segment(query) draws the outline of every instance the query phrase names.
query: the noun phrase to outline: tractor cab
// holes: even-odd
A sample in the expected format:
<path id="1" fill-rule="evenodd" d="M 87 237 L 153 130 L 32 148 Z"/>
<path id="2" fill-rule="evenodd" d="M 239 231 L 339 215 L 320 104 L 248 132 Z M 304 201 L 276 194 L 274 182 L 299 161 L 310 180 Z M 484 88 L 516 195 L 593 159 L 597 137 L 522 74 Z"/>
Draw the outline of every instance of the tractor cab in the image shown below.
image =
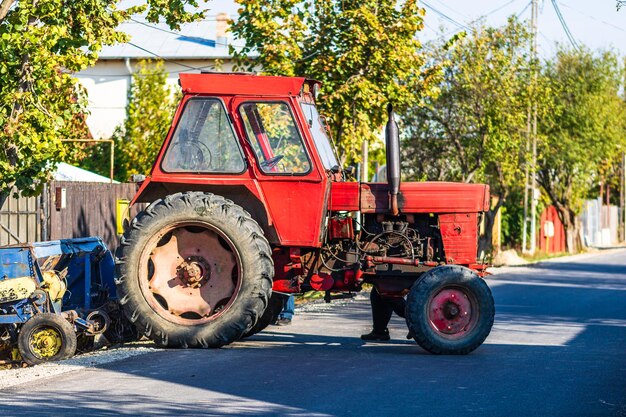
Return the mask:
<path id="1" fill-rule="evenodd" d="M 149 177 L 143 183 L 133 202 L 149 202 L 161 195 L 189 189 L 216 190 L 258 216 L 261 225 L 272 244 L 318 247 L 323 243 L 323 232 L 320 227 L 328 207 L 331 180 L 339 178 L 339 163 L 325 125 L 314 103 L 314 91 L 319 83 L 304 78 L 259 76 L 243 74 L 180 74 L 183 97 L 174 117 L 174 121 Z"/>

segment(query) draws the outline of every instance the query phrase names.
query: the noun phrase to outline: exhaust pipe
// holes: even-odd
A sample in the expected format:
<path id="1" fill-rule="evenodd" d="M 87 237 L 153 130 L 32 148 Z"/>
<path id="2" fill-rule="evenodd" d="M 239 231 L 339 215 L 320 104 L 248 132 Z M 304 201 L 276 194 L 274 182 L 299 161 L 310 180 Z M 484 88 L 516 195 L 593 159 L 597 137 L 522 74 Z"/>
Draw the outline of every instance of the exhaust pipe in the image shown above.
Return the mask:
<path id="1" fill-rule="evenodd" d="M 389 103 L 387 107 L 388 117 L 388 121 L 385 129 L 387 176 L 389 197 L 389 209 L 392 215 L 396 216 L 399 214 L 398 201 L 398 197 L 400 185 L 400 155 L 399 132 L 398 126 L 394 118 L 393 106 Z"/>

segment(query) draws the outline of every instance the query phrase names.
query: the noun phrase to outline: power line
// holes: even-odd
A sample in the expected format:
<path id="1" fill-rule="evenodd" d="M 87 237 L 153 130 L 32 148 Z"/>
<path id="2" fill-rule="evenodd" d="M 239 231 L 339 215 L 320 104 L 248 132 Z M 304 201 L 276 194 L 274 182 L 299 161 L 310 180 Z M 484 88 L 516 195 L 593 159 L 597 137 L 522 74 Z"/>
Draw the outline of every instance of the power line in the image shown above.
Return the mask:
<path id="1" fill-rule="evenodd" d="M 472 25 L 480 20 L 490 16 L 491 15 L 501 10 L 519 0 L 509 0 L 509 1 L 486 13 L 481 15 L 474 19 L 468 22 L 467 25 Z M 459 30 L 457 30 L 457 31 L 449 33 L 444 33 L 444 36 L 448 36 L 450 34 L 455 34 L 459 32 Z M 520 14 L 524 12 L 530 5 L 530 1 L 525 8 Z M 467 28 L 467 26 L 463 27 Z"/>
<path id="2" fill-rule="evenodd" d="M 446 4 L 444 1 L 440 0 L 433 0 L 435 1 L 443 7 L 453 13 L 463 18 L 464 19 L 466 19 L 466 16 L 461 13 L 457 10 L 454 9 Z"/>
<path id="3" fill-rule="evenodd" d="M 162 28 L 151 24 L 144 21 L 137 20 L 131 17 L 129 20 L 147 27 L 167 33 L 179 36 L 179 37 L 195 41 L 201 41 L 208 46 L 212 47 L 216 47 L 216 41 L 214 40 L 202 37 L 185 35 L 181 33 Z M 234 43 L 236 42 L 230 42 L 229 45 L 238 48 L 244 48 L 245 45 Z M 213 20 L 207 19 L 199 21 L 211 21 Z"/>
<path id="4" fill-rule="evenodd" d="M 624 28 L 620 27 L 608 22 L 601 20 L 583 12 L 566 4 L 561 3 L 559 2 L 560 5 L 564 7 L 568 8 L 586 17 L 604 24 L 620 31 L 625 32 L 626 32 Z"/>
<path id="5" fill-rule="evenodd" d="M 518 0 L 510 0 L 510 1 L 495 9 L 494 9 L 487 13 L 479 17 L 479 19 L 482 18 L 486 17 L 501 10 L 511 4 L 517 1 Z M 478 20 L 477 18 L 476 20 Z"/>
<path id="6" fill-rule="evenodd" d="M 570 30 L 569 29 L 561 12 L 556 1 L 557 0 L 551 0 L 551 2 L 563 29 L 570 42 L 575 49 L 580 49 Z"/>
<path id="7" fill-rule="evenodd" d="M 435 13 L 449 22 L 460 28 L 467 30 L 469 30 L 469 27 L 455 20 L 444 13 L 435 8 L 426 2 L 422 0 L 422 4 L 429 9 Z"/>
<path id="8" fill-rule="evenodd" d="M 128 42 L 128 44 L 147 53 L 165 61 L 168 61 L 183 67 L 194 70 L 199 70 L 202 68 L 198 67 L 195 67 L 173 60 L 165 58 L 151 51 L 137 45 L 131 42 Z"/>
<path id="9" fill-rule="evenodd" d="M 113 74 L 91 73 L 76 73 L 72 75 L 76 78 L 90 78 L 94 77 L 119 78 L 128 78 L 130 74 Z M 179 70 L 171 71 L 167 71 L 168 74 L 177 74 L 188 71 L 195 70 L 201 70 L 212 69 L 216 66 L 213 63 L 198 67 L 193 67 Z M 134 73 L 131 75 L 141 77 L 145 77 L 148 75 L 143 75 L 138 73 Z M 137 60 L 144 59 L 142 58 L 137 58 L 133 57 L 132 59 Z M 165 61 L 172 62 L 170 59 L 164 59 Z"/>
<path id="10" fill-rule="evenodd" d="M 533 1 L 529 1 L 523 9 L 516 15 L 518 18 L 525 13 L 527 9 L 531 6 L 532 2 Z"/>

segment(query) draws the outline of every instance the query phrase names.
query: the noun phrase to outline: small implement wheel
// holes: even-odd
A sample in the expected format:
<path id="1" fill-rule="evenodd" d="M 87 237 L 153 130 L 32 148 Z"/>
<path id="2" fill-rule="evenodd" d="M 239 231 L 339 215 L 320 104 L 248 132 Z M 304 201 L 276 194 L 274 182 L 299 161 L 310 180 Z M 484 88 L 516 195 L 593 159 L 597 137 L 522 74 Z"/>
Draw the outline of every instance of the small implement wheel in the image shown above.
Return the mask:
<path id="1" fill-rule="evenodd" d="M 50 361 L 57 361 L 71 357 L 75 354 L 77 346 L 77 337 L 73 327 L 69 322 L 59 315 L 48 313 L 41 313 L 34 316 L 21 327 L 18 337 L 18 350 L 23 360 L 29 365 L 34 365 Z"/>
<path id="2" fill-rule="evenodd" d="M 136 217 L 122 238 L 117 254 L 117 292 L 126 315 L 139 331 L 160 345 L 172 347 L 219 347 L 240 339 L 257 321 L 266 307 L 271 294 L 273 267 L 270 247 L 260 227 L 243 208 L 220 196 L 198 192 L 187 192 L 170 195 L 153 203 Z"/>
<path id="3" fill-rule="evenodd" d="M 407 324 L 417 343 L 426 350 L 435 354 L 468 354 L 481 345 L 489 334 L 493 324 L 495 312 L 494 302 L 490 289 L 484 281 L 468 268 L 450 265 L 435 268 L 423 274 L 411 289 L 407 298 L 406 313 Z"/>
<path id="4" fill-rule="evenodd" d="M 285 305 L 286 299 L 287 301 L 287 296 L 277 293 L 273 293 L 269 301 L 268 305 L 263 314 L 258 320 L 256 324 L 247 332 L 243 336 L 244 339 L 262 331 L 266 328 L 272 323 L 277 320 Z"/>

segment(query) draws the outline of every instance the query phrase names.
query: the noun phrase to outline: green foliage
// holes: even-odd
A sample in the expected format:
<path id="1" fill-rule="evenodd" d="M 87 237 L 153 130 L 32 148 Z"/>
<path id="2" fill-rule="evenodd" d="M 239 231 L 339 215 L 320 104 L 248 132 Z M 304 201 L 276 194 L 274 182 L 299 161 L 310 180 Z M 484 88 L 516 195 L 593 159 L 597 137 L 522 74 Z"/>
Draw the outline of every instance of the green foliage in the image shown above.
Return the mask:
<path id="1" fill-rule="evenodd" d="M 493 192 L 505 198 L 511 186 L 520 182 L 520 163 L 524 158 L 525 129 L 528 109 L 529 85 L 529 60 L 527 54 L 530 36 L 524 25 L 512 17 L 503 28 L 474 27 L 469 35 L 460 38 L 449 48 L 442 40 L 434 44 L 432 58 L 444 66 L 444 76 L 439 86 L 440 94 L 411 109 L 404 121 L 404 159 L 408 176 L 415 178 L 436 180 L 477 181 L 488 181 Z"/>
<path id="2" fill-rule="evenodd" d="M 549 105 L 550 109 L 540 121 L 539 128 L 540 133 L 538 165 L 538 180 L 559 212 L 566 227 L 571 229 L 575 227 L 574 217 L 579 211 L 583 201 L 598 182 L 603 181 L 614 167 L 618 165 L 622 153 L 626 148 L 624 132 L 626 128 L 626 109 L 619 90 L 624 81 L 624 70 L 614 52 L 603 52 L 593 53 L 587 49 L 577 50 L 560 49 L 555 58 L 547 63 L 542 75 L 552 92 Z"/>
<path id="3" fill-rule="evenodd" d="M 416 0 L 401 1 L 393 0 L 326 0 L 315 2 L 296 0 L 276 0 L 265 2 L 254 0 L 237 0 L 241 6 L 239 19 L 231 28 L 235 36 L 247 43 L 243 49 L 232 51 L 240 66 L 248 70 L 260 69 L 269 75 L 306 76 L 323 82 L 319 105 L 322 113 L 326 116 L 333 136 L 338 144 L 343 160 L 353 161 L 359 159 L 358 152 L 363 141 L 377 142 L 380 148 L 379 132 L 385 120 L 385 103 L 392 102 L 399 111 L 433 93 L 431 85 L 438 72 L 436 68 L 426 68 L 425 56 L 420 51 L 421 46 L 415 35 L 423 28 L 424 9 L 419 7 Z"/>
<path id="4" fill-rule="evenodd" d="M 127 106 L 127 116 L 123 125 L 118 127 L 113 134 L 115 146 L 115 161 L 114 170 L 116 179 L 120 181 L 128 181 L 132 174 L 148 174 L 154 162 L 169 129 L 177 102 L 176 98 L 166 83 L 167 75 L 162 61 L 143 60 L 138 62 L 138 70 L 134 73 Z M 108 176 L 109 159 L 109 145 L 103 144 L 89 148 L 88 156 L 80 163 L 83 168 Z"/>
<path id="5" fill-rule="evenodd" d="M 146 5 L 122 10 L 117 9 L 119 1 L 69 0 L 1 0 L 0 5 L 0 98 L 0 145 L 0 194 L 6 193 L 14 184 L 24 195 L 36 194 L 56 163 L 64 158 L 65 151 L 60 139 L 85 137 L 84 130 L 76 128 L 87 113 L 85 91 L 71 75 L 94 64 L 103 45 L 109 45 L 126 40 L 126 36 L 115 28 L 134 14 L 147 11 L 148 21 L 156 22 L 161 15 L 171 27 L 176 28 L 179 23 L 198 18 L 201 14 L 184 11 L 184 5 L 197 5 L 193 0 L 148 0 Z"/>
<path id="6" fill-rule="evenodd" d="M 442 39 L 431 45 L 431 59 L 443 66 L 443 77 L 438 86 L 440 94 L 412 107 L 403 120 L 403 161 L 405 174 L 411 179 L 489 183 L 492 195 L 498 196 L 497 202 L 485 216 L 485 233 L 480 242 L 480 250 L 489 251 L 491 244 L 491 233 L 495 216 L 513 189 L 520 186 L 523 180 L 522 166 L 525 159 L 526 129 L 530 96 L 536 91 L 530 88 L 530 62 L 528 54 L 531 37 L 525 25 L 512 16 L 505 27 L 497 28 L 486 27 L 478 23 L 469 34 L 447 41 Z"/>

